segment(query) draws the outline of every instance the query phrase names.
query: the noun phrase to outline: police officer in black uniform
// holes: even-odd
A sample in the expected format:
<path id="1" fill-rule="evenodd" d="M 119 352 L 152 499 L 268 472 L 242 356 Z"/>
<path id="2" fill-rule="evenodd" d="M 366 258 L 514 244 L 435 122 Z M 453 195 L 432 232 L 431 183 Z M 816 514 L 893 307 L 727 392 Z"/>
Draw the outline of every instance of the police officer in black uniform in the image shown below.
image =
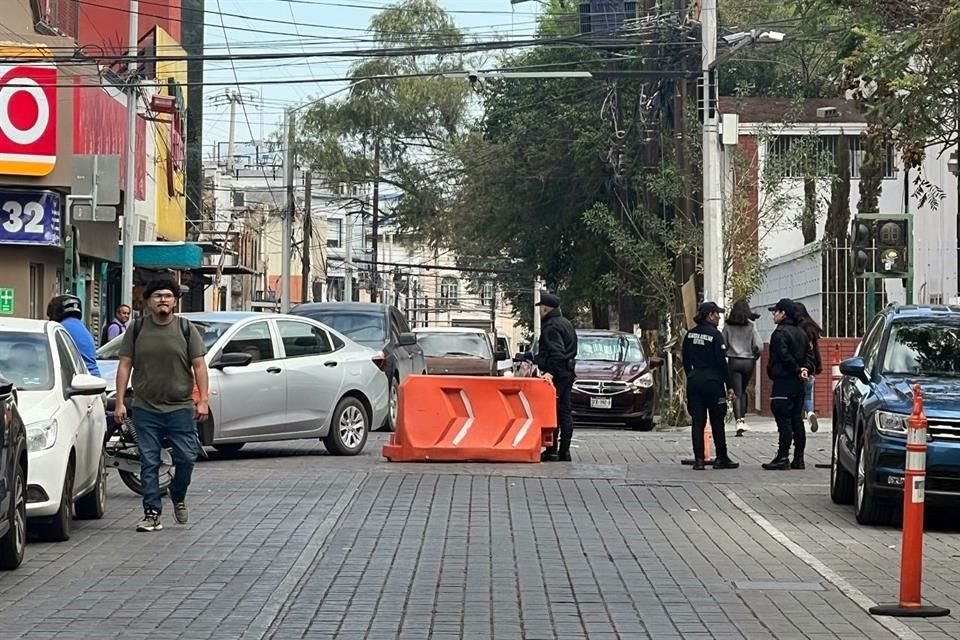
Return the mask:
<path id="1" fill-rule="evenodd" d="M 542 320 L 541 333 L 538 344 L 538 366 L 544 377 L 551 378 L 557 392 L 557 412 L 559 427 L 559 454 L 557 447 L 557 437 L 554 438 L 554 444 L 543 452 L 541 459 L 545 461 L 571 461 L 570 448 L 573 430 L 571 395 L 575 376 L 575 368 L 578 343 L 576 331 L 572 323 L 561 314 L 560 307 L 560 299 L 555 295 L 544 292 L 538 305 Z"/>
<path id="2" fill-rule="evenodd" d="M 727 374 L 726 346 L 718 326 L 724 310 L 714 302 L 705 302 L 699 306 L 695 321 L 697 326 L 686 333 L 682 348 L 682 358 L 687 380 L 687 401 L 693 424 L 692 437 L 695 470 L 705 470 L 704 430 L 709 417 L 716 449 L 715 469 L 735 469 L 740 466 L 728 457 L 725 433 Z"/>

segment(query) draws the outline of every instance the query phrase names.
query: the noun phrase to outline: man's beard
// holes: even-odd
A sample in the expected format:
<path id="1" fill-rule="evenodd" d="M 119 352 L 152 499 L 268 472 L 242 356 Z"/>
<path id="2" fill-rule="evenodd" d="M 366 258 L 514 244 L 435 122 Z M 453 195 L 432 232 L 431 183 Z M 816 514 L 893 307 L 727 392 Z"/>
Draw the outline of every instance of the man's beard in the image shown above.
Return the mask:
<path id="1" fill-rule="evenodd" d="M 159 316 L 164 317 L 169 316 L 172 312 L 171 308 L 167 307 L 160 307 L 154 312 Z"/>

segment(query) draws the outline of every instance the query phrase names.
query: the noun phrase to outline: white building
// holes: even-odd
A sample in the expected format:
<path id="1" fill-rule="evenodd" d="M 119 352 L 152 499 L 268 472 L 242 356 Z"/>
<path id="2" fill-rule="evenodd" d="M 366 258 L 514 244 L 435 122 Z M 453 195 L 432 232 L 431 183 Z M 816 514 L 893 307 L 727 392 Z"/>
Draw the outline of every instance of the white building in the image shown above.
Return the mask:
<path id="1" fill-rule="evenodd" d="M 789 174 L 779 187 L 788 196 L 786 206 L 776 211 L 765 210 L 765 201 L 769 204 L 771 186 L 767 186 L 768 193 L 752 193 L 754 210 L 759 214 L 757 238 L 769 266 L 763 288 L 751 301 L 755 308 L 764 308 L 784 296 L 802 301 L 832 337 L 856 337 L 862 328 L 865 280 L 855 280 L 851 292 L 848 280 L 829 282 L 837 272 L 852 271 L 846 252 L 821 248 L 832 182 L 828 179 L 818 181 L 816 242 L 805 245 L 799 221 L 805 200 L 803 180 Z M 885 160 L 879 211 L 888 214 L 911 214 L 913 281 L 912 301 L 916 303 L 946 303 L 958 297 L 957 264 L 958 185 L 948 166 L 949 154 L 938 148 L 929 148 L 921 171 L 904 171 L 896 150 L 890 147 Z M 831 150 L 837 144 L 848 144 L 851 151 L 850 217 L 856 216 L 859 193 L 859 171 L 863 156 L 859 138 L 867 123 L 851 101 L 839 100 L 809 100 L 799 104 L 793 100 L 721 98 L 720 106 L 722 113 L 739 115 L 739 147 L 725 146 L 728 176 L 733 175 L 733 155 L 737 149 L 756 167 L 755 173 L 762 176 L 766 163 L 785 151 L 797 137 L 818 135 L 821 149 Z M 883 280 L 883 290 L 888 301 L 905 302 L 907 297 L 902 280 Z M 941 192 L 923 204 L 914 196 L 918 174 Z M 770 332 L 769 314 L 763 312 L 761 325 L 764 332 Z"/>

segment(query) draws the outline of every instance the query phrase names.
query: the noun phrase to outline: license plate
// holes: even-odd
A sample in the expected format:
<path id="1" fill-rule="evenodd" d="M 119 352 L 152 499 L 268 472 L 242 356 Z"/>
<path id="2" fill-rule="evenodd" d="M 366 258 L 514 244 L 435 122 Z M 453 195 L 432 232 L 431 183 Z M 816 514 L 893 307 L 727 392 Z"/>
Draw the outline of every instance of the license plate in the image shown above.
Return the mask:
<path id="1" fill-rule="evenodd" d="M 590 398 L 590 404 L 591 408 L 598 409 L 612 409 L 612 398 Z"/>

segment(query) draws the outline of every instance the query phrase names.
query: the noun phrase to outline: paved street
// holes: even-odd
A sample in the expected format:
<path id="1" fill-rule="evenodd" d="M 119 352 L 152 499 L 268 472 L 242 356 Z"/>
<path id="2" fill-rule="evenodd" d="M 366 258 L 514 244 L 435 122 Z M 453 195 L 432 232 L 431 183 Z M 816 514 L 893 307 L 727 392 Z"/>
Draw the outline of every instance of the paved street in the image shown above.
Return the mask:
<path id="1" fill-rule="evenodd" d="M 574 463 L 525 466 L 390 465 L 379 457 L 380 434 L 369 442 L 366 455 L 352 459 L 334 459 L 312 442 L 250 447 L 234 457 L 212 459 L 198 465 L 192 498 L 193 523 L 177 528 L 168 512 L 161 534 L 137 534 L 132 529 L 140 513 L 139 499 L 114 480 L 106 520 L 81 524 L 68 544 L 31 544 L 21 570 L 0 576 L 0 625 L 2 638 L 294 639 L 475 639 L 810 638 L 943 640 L 960 637 L 960 531 L 940 530 L 928 533 L 925 596 L 936 604 L 953 607 L 956 615 L 933 622 L 880 621 L 866 614 L 863 606 L 896 598 L 899 531 L 857 527 L 849 508 L 833 506 L 827 495 L 828 470 L 812 467 L 829 459 L 829 433 L 811 436 L 807 472 L 765 473 L 757 465 L 769 458 L 774 445 L 768 424 L 760 424 L 744 438 L 731 439 L 733 455 L 746 466 L 734 472 L 695 472 L 677 463 L 688 454 L 687 432 L 640 433 L 610 429 L 579 430 Z"/>

